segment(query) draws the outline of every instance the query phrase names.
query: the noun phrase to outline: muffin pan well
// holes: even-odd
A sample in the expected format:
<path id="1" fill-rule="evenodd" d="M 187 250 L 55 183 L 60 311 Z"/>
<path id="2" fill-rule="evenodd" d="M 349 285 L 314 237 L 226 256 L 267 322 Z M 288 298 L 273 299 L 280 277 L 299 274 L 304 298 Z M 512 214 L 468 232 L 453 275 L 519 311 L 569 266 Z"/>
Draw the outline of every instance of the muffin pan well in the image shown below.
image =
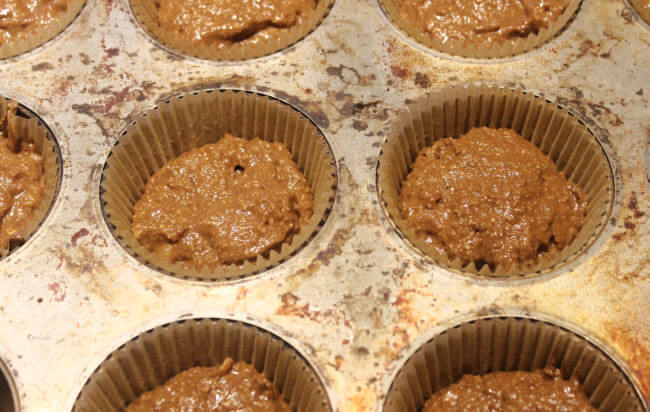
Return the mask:
<path id="1" fill-rule="evenodd" d="M 421 253 L 448 268 L 471 274 L 492 277 L 517 276 L 522 277 L 539 275 L 559 268 L 569 263 L 587 249 L 594 242 L 609 220 L 614 194 L 614 181 L 610 163 L 602 147 L 594 135 L 581 122 L 568 112 L 538 96 L 496 85 L 477 84 L 444 88 L 409 105 L 404 112 L 399 113 L 387 140 L 382 146 L 377 169 L 379 193 L 391 218 L 406 241 L 417 248 Z M 449 137 L 457 138 L 474 127 L 511 128 L 530 141 L 553 160 L 558 170 L 585 192 L 587 201 L 586 215 L 582 227 L 573 242 L 549 259 L 542 259 L 534 266 L 527 268 L 477 265 L 473 262 L 466 263 L 442 254 L 415 234 L 409 227 L 400 213 L 398 205 L 401 188 L 418 153 L 438 140 Z"/>
<path id="2" fill-rule="evenodd" d="M 325 389 L 316 373 L 297 351 L 269 332 L 251 325 L 220 319 L 190 319 L 157 327 L 136 337 L 111 353 L 92 375 L 77 399 L 73 410 L 81 412 L 121 410 L 144 393 L 162 384 L 179 373 L 193 367 L 219 365 L 227 358 L 248 363 L 272 382 L 292 409 L 299 412 L 328 412 L 332 410 Z"/>
<path id="3" fill-rule="evenodd" d="M 527 317 L 503 316 L 499 317 L 482 317 L 453 327 L 437 335 L 420 347 L 400 370 L 389 390 L 384 408 L 385 412 L 398 412 L 418 411 L 432 394 L 456 382 L 464 375 L 482 375 L 499 371 L 532 371 L 549 367 L 560 370 L 564 379 L 577 379 L 591 404 L 599 411 L 643 411 L 643 406 L 634 388 L 615 362 L 604 353 L 580 336 L 554 324 Z"/>
<path id="4" fill-rule="evenodd" d="M 0 361 L 0 409 L 3 411 L 12 412 L 19 411 L 18 394 L 10 373 L 4 362 Z"/>
<path id="5" fill-rule="evenodd" d="M 650 323 L 646 309 L 650 301 L 648 219 L 650 200 L 643 158 L 649 109 L 647 31 L 626 2 L 584 1 L 560 34 L 531 52 L 498 59 L 462 59 L 429 51 L 392 28 L 379 0 L 335 0 L 316 29 L 293 46 L 257 59 L 214 61 L 162 47 L 142 28 L 129 0 L 87 0 L 82 13 L 61 37 L 18 58 L 0 61 L 0 94 L 27 106 L 46 122 L 60 149 L 60 182 L 53 208 L 31 239 L 0 262 L 0 345 L 22 411 L 72 410 L 108 363 L 119 372 L 131 366 L 108 356 L 123 345 L 129 348 L 158 327 L 190 319 L 225 319 L 273 332 L 280 342 L 288 342 L 318 377 L 318 386 L 332 410 L 344 412 L 382 411 L 389 396 L 389 387 L 412 353 L 457 319 L 473 319 L 506 315 L 527 318 L 531 312 L 557 326 L 574 325 L 579 337 L 613 360 L 646 411 L 650 392 Z M 378 177 L 398 122 L 415 119 L 417 128 L 426 121 L 422 103 L 435 108 L 447 91 L 471 87 L 495 87 L 504 96 L 519 96 L 519 101 L 544 110 L 550 122 L 564 123 L 577 150 L 571 157 L 558 146 L 539 144 L 567 168 L 574 158 L 595 159 L 575 181 L 605 182 L 592 210 L 597 222 L 565 259 L 534 271 L 501 278 L 444 264 L 411 246 L 385 209 L 386 188 Z M 272 124 L 271 107 L 296 121 L 285 128 L 288 137 L 309 129 L 325 151 L 324 209 L 313 230 L 291 250 L 247 271 L 210 279 L 209 274 L 178 273 L 141 253 L 118 230 L 116 204 L 126 205 L 135 191 L 159 164 L 159 122 L 171 122 L 182 144 L 185 130 L 228 118 L 248 136 Z M 461 95 L 448 107 L 458 117 L 439 133 L 458 136 L 461 111 Z M 111 176 L 120 159 L 140 153 L 147 159 Z M 212 106 L 202 99 L 227 94 L 243 104 Z M 515 113 L 506 123 L 534 138 Z M 415 145 L 398 147 L 407 154 L 399 170 L 406 171 Z M 240 119 L 239 107 L 256 120 L 254 124 Z M 185 110 L 198 101 L 198 118 Z M 168 114 L 186 104 L 174 118 Z M 128 225 L 128 207 L 121 218 Z"/>
<path id="6" fill-rule="evenodd" d="M 62 168 L 62 159 L 58 144 L 51 130 L 33 111 L 18 103 L 13 120 L 7 123 L 7 128 L 14 131 L 15 135 L 22 141 L 33 143 L 36 151 L 42 158 L 43 164 L 44 191 L 41 200 L 33 211 L 33 215 L 27 220 L 25 225 L 15 233 L 9 242 L 9 247 L 5 248 L 0 244 L 0 259 L 5 257 L 17 251 L 38 229 L 49 213 L 54 203 L 61 184 Z M 9 108 L 10 100 L 0 96 L 0 117 L 3 117 Z M 9 206 L 11 199 L 3 199 L 3 203 Z M 2 214 L 12 213 L 9 208 Z M 20 193 L 13 196 L 17 198 L 24 195 Z"/>
<path id="7" fill-rule="evenodd" d="M 259 273 L 287 259 L 312 239 L 328 217 L 335 196 L 337 175 L 334 157 L 328 143 L 312 122 L 285 103 L 259 94 L 233 90 L 205 90 L 174 97 L 136 119 L 121 136 L 109 156 L 103 170 L 100 194 L 104 214 L 108 224 L 120 243 L 129 251 L 149 265 L 180 277 L 207 280 L 232 280 Z M 161 259 L 141 245 L 132 233 L 131 226 L 135 205 L 142 195 L 146 181 L 168 162 L 185 152 L 219 140 L 226 133 L 247 139 L 259 138 L 272 143 L 279 142 L 289 150 L 294 161 L 306 177 L 314 197 L 314 206 L 310 222 L 299 232 L 278 246 L 250 261 L 214 268 L 195 268 Z"/>

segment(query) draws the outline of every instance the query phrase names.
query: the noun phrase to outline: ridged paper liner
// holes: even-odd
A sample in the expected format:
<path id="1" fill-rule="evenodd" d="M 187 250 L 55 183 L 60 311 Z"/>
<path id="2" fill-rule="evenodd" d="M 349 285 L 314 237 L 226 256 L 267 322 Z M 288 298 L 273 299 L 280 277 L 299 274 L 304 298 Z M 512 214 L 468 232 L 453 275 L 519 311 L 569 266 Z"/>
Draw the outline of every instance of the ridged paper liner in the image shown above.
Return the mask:
<path id="1" fill-rule="evenodd" d="M 260 94 L 230 90 L 210 90 L 183 95 L 170 100 L 149 111 L 129 126 L 119 139 L 105 163 L 101 186 L 101 200 L 106 219 L 118 240 L 128 251 L 156 267 L 173 274 L 195 279 L 212 280 L 234 279 L 257 273 L 283 261 L 304 245 L 318 230 L 327 218 L 335 196 L 336 174 L 334 156 L 324 137 L 309 120 L 287 104 Z M 248 139 L 258 138 L 270 142 L 280 142 L 288 149 L 294 161 L 305 176 L 314 196 L 313 214 L 308 224 L 281 245 L 241 265 L 224 265 L 212 270 L 206 267 L 195 269 L 188 265 L 176 264 L 159 258 L 139 243 L 131 232 L 134 207 L 141 196 L 148 179 L 169 161 L 190 150 L 220 140 L 226 133 Z"/>
<path id="2" fill-rule="evenodd" d="M 333 4 L 334 0 L 316 0 L 316 9 L 311 13 L 310 17 L 293 26 L 278 31 L 268 39 L 261 39 L 256 45 L 234 42 L 231 46 L 219 47 L 196 44 L 177 37 L 163 29 L 158 23 L 157 12 L 158 8 L 156 0 L 130 0 L 133 12 L 139 22 L 151 36 L 160 42 L 184 54 L 200 58 L 223 61 L 238 61 L 265 56 L 279 51 L 296 43 L 315 29 L 325 17 Z"/>
<path id="3" fill-rule="evenodd" d="M 36 48 L 52 39 L 65 29 L 76 17 L 80 12 L 87 0 L 73 0 L 68 6 L 67 10 L 58 14 L 47 26 L 43 27 L 39 31 L 25 32 L 15 38 L 13 42 L 0 45 L 0 59 L 11 57 L 18 55 Z"/>
<path id="4" fill-rule="evenodd" d="M 45 189 L 42 200 L 32 216 L 22 230 L 18 231 L 16 238 L 22 238 L 22 240 L 11 240 L 8 249 L 0 248 L 0 258 L 7 256 L 29 239 L 34 232 L 38 229 L 48 213 L 58 190 L 60 177 L 60 165 L 59 154 L 54 142 L 54 138 L 46 127 L 40 124 L 38 118 L 18 105 L 17 116 L 12 117 L 7 127 L 12 128 L 19 140 L 34 143 L 37 151 L 43 159 Z M 8 101 L 0 95 L 0 117 L 4 116 L 8 108 Z"/>
<path id="5" fill-rule="evenodd" d="M 470 58 L 496 58 L 514 55 L 528 51 L 539 46 L 560 32 L 577 10 L 582 0 L 571 0 L 563 13 L 546 28 L 541 28 L 537 34 L 532 33 L 526 37 L 513 40 L 507 40 L 500 44 L 494 44 L 490 46 L 484 46 L 473 44 L 467 44 L 462 41 L 451 39 L 445 42 L 432 36 L 428 33 L 415 27 L 408 21 L 403 18 L 400 12 L 400 8 L 404 0 L 379 0 L 385 12 L 395 25 L 412 38 L 424 45 L 442 52 Z"/>
<path id="6" fill-rule="evenodd" d="M 18 398 L 18 393 L 8 368 L 6 366 L 0 359 L 0 411 L 7 412 L 12 412 L 20 410 Z"/>
<path id="7" fill-rule="evenodd" d="M 462 324 L 447 330 L 427 342 L 412 355 L 398 373 L 390 388 L 383 408 L 384 412 L 418 412 L 432 394 L 460 380 L 464 374 L 482 375 L 498 371 L 531 371 L 549 366 L 560 369 L 563 379 L 575 378 L 579 381 L 591 404 L 600 412 L 644 411 L 643 406 L 632 385 L 622 370 L 603 352 L 585 339 L 563 328 L 543 321 L 518 317 L 486 317 Z"/>
<path id="8" fill-rule="evenodd" d="M 538 96 L 493 85 L 473 84 L 448 87 L 420 99 L 399 114 L 386 141 L 382 146 L 378 168 L 378 184 L 386 209 L 401 233 L 411 245 L 445 267 L 467 273 L 493 277 L 520 275 L 536 275 L 550 271 L 572 261 L 593 243 L 608 221 L 611 211 L 614 186 L 611 167 L 602 147 L 592 133 L 580 122 L 568 112 Z M 434 247 L 429 246 L 408 227 L 399 210 L 399 193 L 416 157 L 421 150 L 432 145 L 437 140 L 448 137 L 458 137 L 473 128 L 481 126 L 514 129 L 552 159 L 558 170 L 584 190 L 588 202 L 583 226 L 572 242 L 550 259 L 540 259 L 536 265 L 527 268 L 497 266 L 492 269 L 486 264 L 477 268 L 472 261 L 465 265 L 459 258 L 452 260 L 445 254 L 440 254 Z"/>
<path id="9" fill-rule="evenodd" d="M 650 24 L 650 7 L 648 6 L 647 5 L 648 1 L 646 0 L 630 0 L 631 3 L 637 12 L 646 22 L 646 23 Z"/>
<path id="10" fill-rule="evenodd" d="M 173 323 L 155 328 L 138 336 L 113 352 L 92 374 L 79 395 L 73 408 L 75 412 L 100 412 L 121 411 L 144 392 L 154 389 L 179 373 L 192 367 L 219 365 L 227 357 L 253 365 L 258 372 L 264 375 L 271 381 L 295 412 L 322 412 L 331 411 L 330 403 L 324 386 L 315 372 L 300 354 L 274 335 L 254 326 L 221 319 L 197 319 Z"/>

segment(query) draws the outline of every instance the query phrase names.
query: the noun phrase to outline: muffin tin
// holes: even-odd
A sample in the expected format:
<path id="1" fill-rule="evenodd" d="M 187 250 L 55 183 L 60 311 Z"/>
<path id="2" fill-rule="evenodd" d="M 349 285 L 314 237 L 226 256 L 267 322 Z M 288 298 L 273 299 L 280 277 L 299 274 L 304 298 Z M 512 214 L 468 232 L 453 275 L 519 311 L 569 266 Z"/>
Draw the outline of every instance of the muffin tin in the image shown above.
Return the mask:
<path id="1" fill-rule="evenodd" d="M 650 302 L 648 222 L 649 196 L 643 155 L 648 134 L 649 32 L 626 1 L 584 0 L 570 24 L 556 36 L 534 50 L 506 58 L 486 59 L 456 57 L 431 50 L 409 38 L 391 23 L 376 0 L 336 0 L 322 23 L 302 40 L 275 54 L 239 62 L 216 62 L 172 53 L 152 39 L 134 17 L 128 0 L 88 0 L 77 19 L 57 37 L 31 52 L 0 62 L 0 94 L 30 108 L 47 125 L 59 144 L 63 166 L 61 184 L 50 213 L 28 242 L 0 261 L 0 354 L 8 386 L 22 411 L 71 410 L 90 377 L 115 350 L 142 333 L 181 319 L 229 319 L 271 332 L 299 354 L 319 378 L 334 411 L 381 411 L 395 378 L 412 354 L 432 337 L 468 319 L 490 315 L 533 316 L 583 336 L 618 367 L 629 382 L 626 386 L 646 410 L 650 394 L 650 322 L 646 311 Z M 569 112 L 593 133 L 611 164 L 613 187 L 610 217 L 593 243 L 573 261 L 534 278 L 476 279 L 448 269 L 420 255 L 401 238 L 381 203 L 376 184 L 378 156 L 396 118 L 412 103 L 447 86 L 489 83 L 538 95 Z M 251 277 L 207 282 L 175 277 L 142 263 L 122 247 L 105 221 L 100 200 L 100 183 L 106 161 L 123 131 L 142 114 L 178 95 L 205 90 L 237 89 L 262 94 L 292 106 L 319 128 L 334 154 L 338 180 L 330 215 L 314 236 L 290 258 Z"/>

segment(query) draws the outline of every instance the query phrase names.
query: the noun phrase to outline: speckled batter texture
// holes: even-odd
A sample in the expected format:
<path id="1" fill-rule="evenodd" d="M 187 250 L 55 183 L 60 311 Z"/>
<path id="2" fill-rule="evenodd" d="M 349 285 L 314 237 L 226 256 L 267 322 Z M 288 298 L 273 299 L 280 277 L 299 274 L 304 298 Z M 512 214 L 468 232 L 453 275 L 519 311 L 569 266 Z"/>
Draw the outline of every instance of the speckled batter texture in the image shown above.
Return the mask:
<path id="1" fill-rule="evenodd" d="M 25 229 L 43 199 L 45 188 L 44 163 L 34 144 L 21 141 L 19 136 L 14 136 L 8 128 L 9 117 L 14 116 L 16 106 L 10 104 L 6 113 L 0 121 L 0 248 L 8 249 L 12 240 L 24 241 L 21 231 Z"/>
<path id="2" fill-rule="evenodd" d="M 236 42 L 242 42 L 251 45 L 269 37 L 278 35 L 285 29 L 302 23 L 317 8 L 314 0 L 162 0 L 158 9 L 158 23 L 165 31 L 190 43 L 221 47 L 228 46 Z"/>
<path id="3" fill-rule="evenodd" d="M 524 267 L 537 263 L 540 257 L 550 258 L 556 252 L 571 243 L 582 226 L 587 203 L 582 189 L 567 180 L 556 168 L 553 161 L 511 129 L 493 129 L 484 127 L 473 129 L 456 139 L 450 138 L 441 139 L 419 153 L 402 187 L 399 200 L 401 213 L 411 228 L 430 245 L 453 259 L 460 258 L 464 263 L 475 262 L 478 268 L 484 264 Z"/>
<path id="4" fill-rule="evenodd" d="M 67 11 L 67 8 L 72 1 L 70 0 L 0 0 L 0 45 L 9 44 L 19 37 L 25 37 L 31 33 L 34 33 L 50 24 L 61 13 Z"/>
<path id="5" fill-rule="evenodd" d="M 414 27 L 443 42 L 447 42 L 451 39 L 469 44 L 488 46 L 495 44 L 501 44 L 507 40 L 522 38 L 538 33 L 540 29 L 546 28 L 561 15 L 569 4 L 568 0 L 414 0 L 404 0 L 400 8 L 401 16 Z"/>
<path id="6" fill-rule="evenodd" d="M 574 379 L 568 381 L 561 379 L 561 371 L 550 368 L 528 372 L 496 372 L 481 376 L 465 375 L 457 382 L 437 392 L 426 402 L 421 412 L 464 412 L 468 411 L 477 412 L 517 412 L 526 411 L 549 412 L 587 412 L 596 411 L 587 398 L 578 381 Z"/>
<path id="7" fill-rule="evenodd" d="M 307 181 L 291 158 L 289 151 L 281 143 L 270 143 L 259 139 L 245 140 L 227 134 L 222 140 L 190 151 L 169 162 L 149 179 L 142 197 L 135 206 L 132 229 L 139 242 L 161 258 L 176 262 L 182 262 L 198 267 L 240 263 L 253 258 L 288 240 L 309 222 L 313 208 L 313 196 Z"/>
<path id="8" fill-rule="evenodd" d="M 290 408 L 273 384 L 263 375 L 257 372 L 253 366 L 243 362 L 235 362 L 229 357 L 221 365 L 212 367 L 195 367 L 180 373 L 161 386 L 143 394 L 126 408 L 126 412 L 208 411 L 231 412 L 291 412 Z"/>

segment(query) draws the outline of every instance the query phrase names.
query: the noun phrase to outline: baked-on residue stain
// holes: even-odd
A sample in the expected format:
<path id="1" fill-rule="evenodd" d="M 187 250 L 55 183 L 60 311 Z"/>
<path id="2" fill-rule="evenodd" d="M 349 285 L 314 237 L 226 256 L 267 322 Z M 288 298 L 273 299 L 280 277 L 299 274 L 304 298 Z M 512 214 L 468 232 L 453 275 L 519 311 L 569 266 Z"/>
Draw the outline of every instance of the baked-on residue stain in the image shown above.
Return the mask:
<path id="1" fill-rule="evenodd" d="M 78 245 L 77 244 L 78 240 L 86 236 L 90 233 L 88 229 L 84 228 L 82 228 L 82 229 L 75 233 L 71 238 L 71 243 L 73 247 Z"/>

